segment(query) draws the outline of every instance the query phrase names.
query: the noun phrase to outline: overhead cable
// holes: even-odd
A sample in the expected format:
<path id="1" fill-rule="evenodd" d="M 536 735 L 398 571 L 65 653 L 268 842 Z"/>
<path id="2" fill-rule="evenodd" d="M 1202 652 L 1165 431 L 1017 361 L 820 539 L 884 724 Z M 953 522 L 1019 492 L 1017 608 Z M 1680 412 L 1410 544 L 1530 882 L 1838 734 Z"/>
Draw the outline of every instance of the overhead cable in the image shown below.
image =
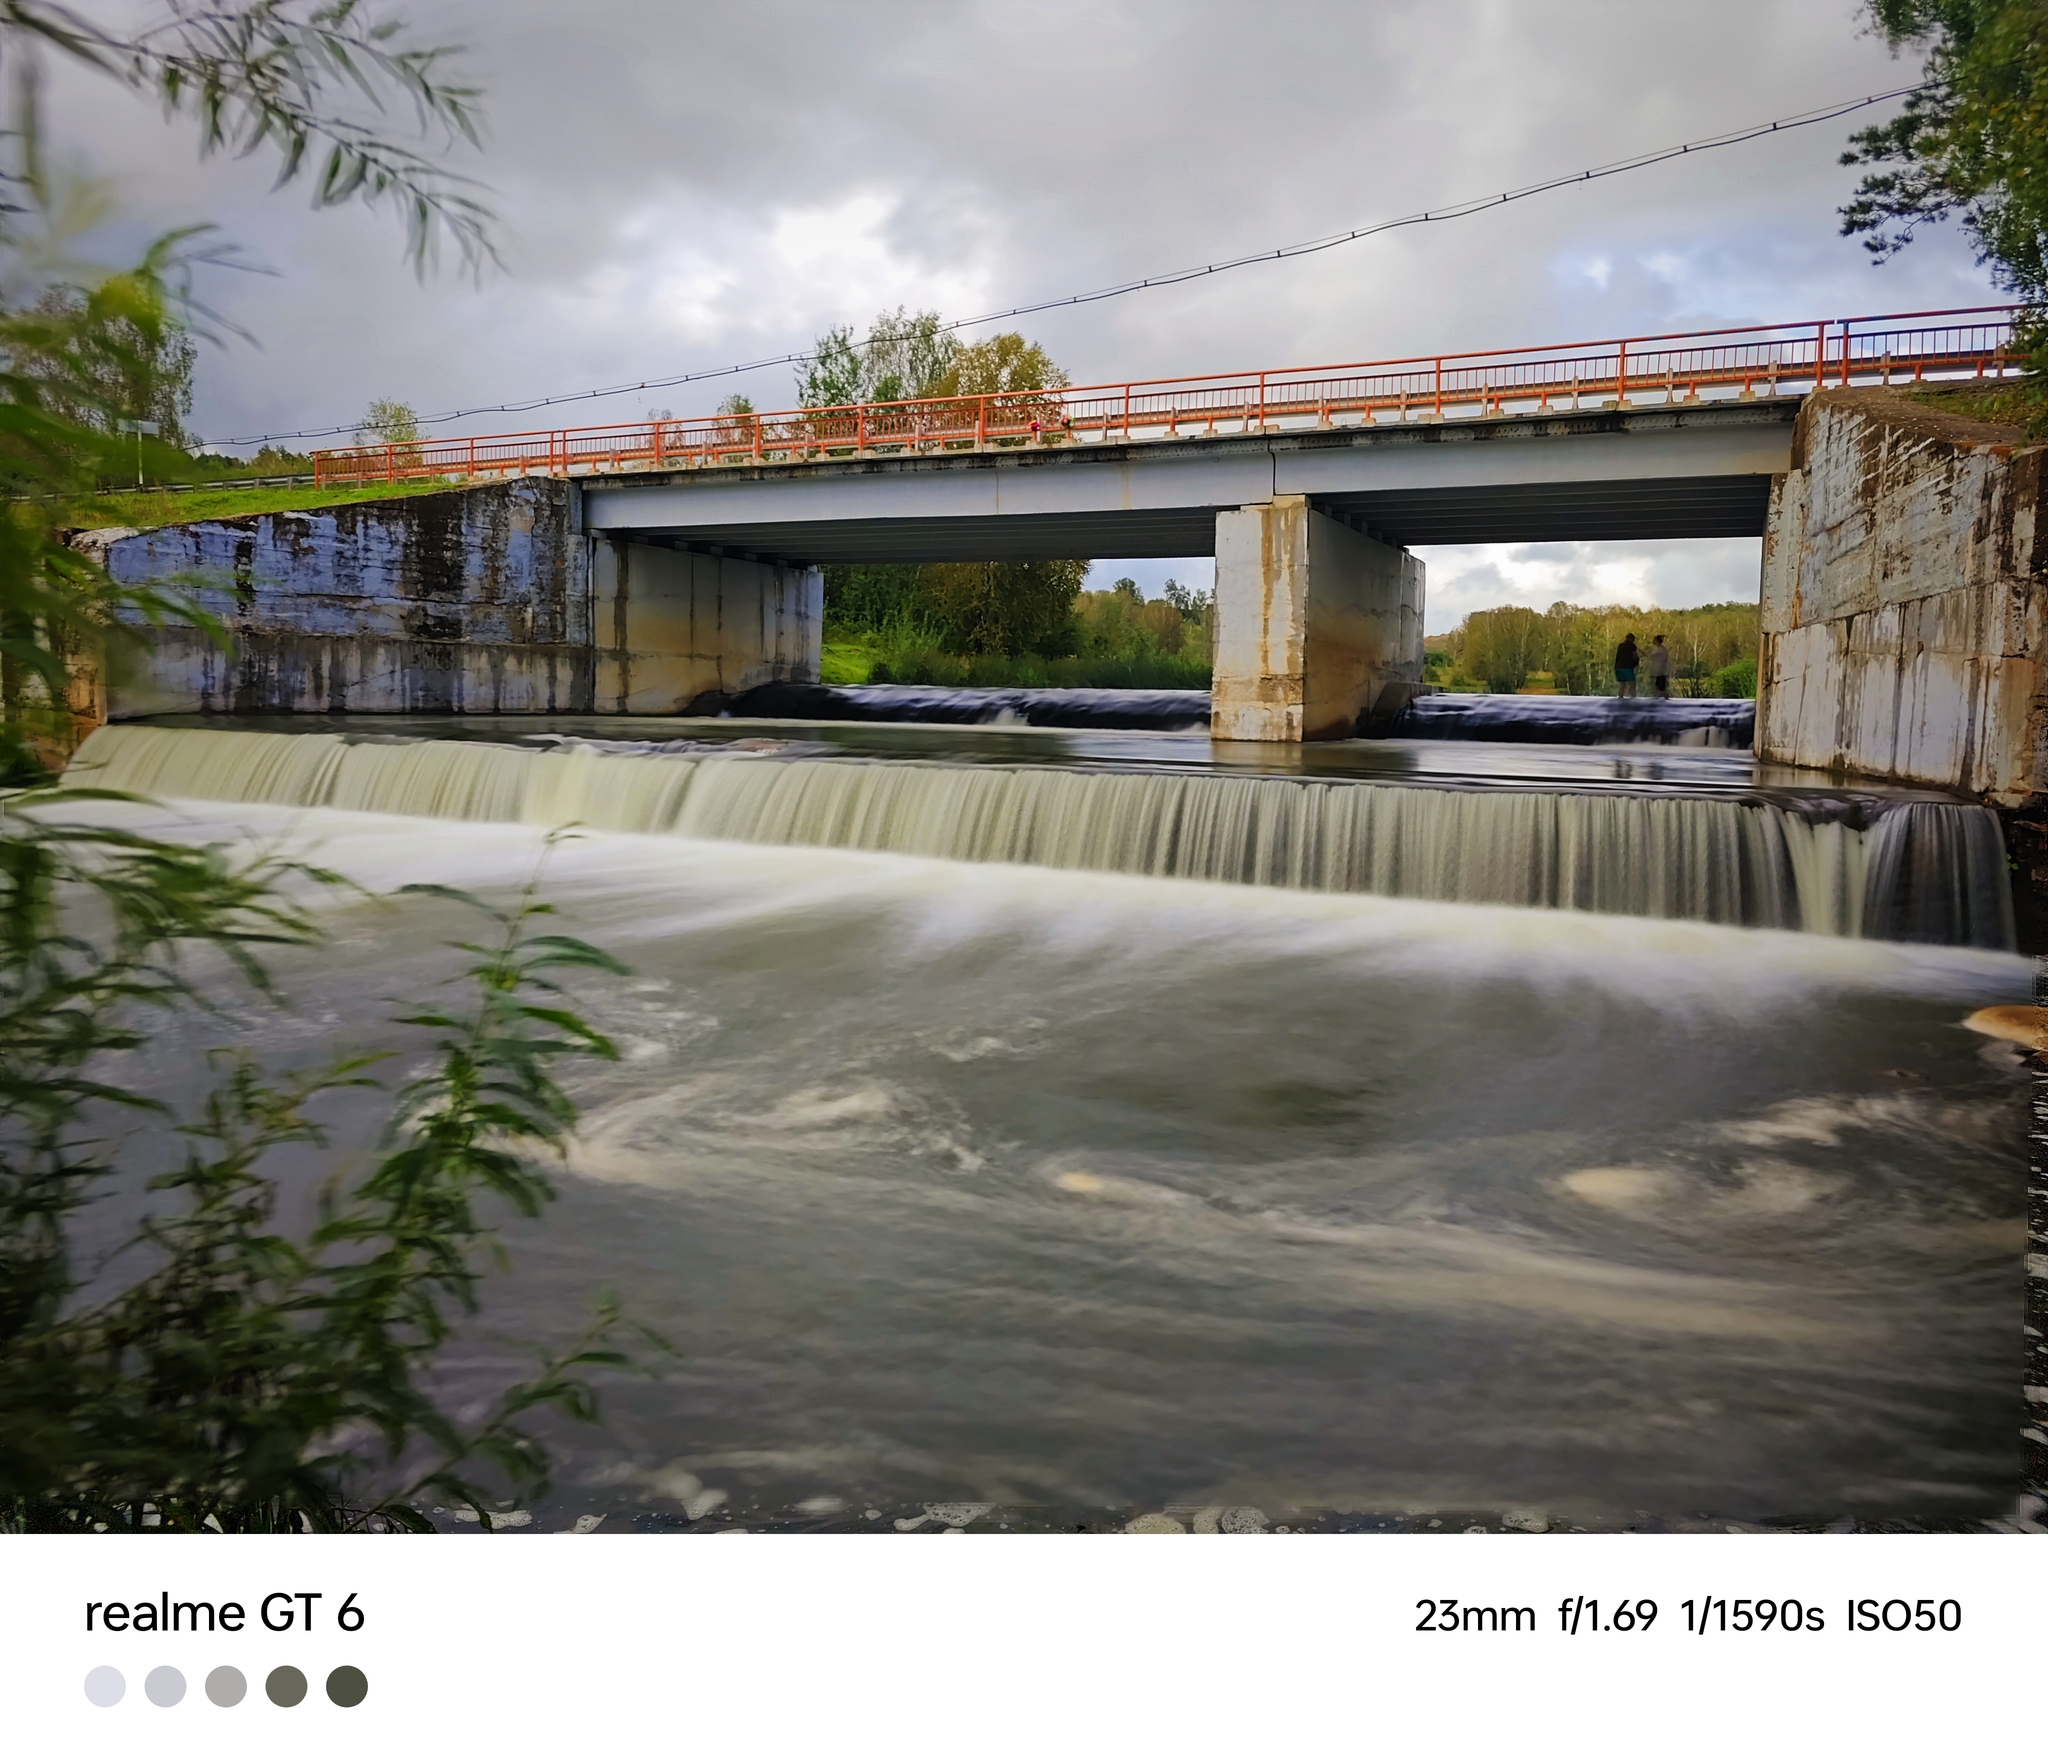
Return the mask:
<path id="1" fill-rule="evenodd" d="M 1394 230 L 1465 218 L 1539 195 L 1836 119 L 1853 112 L 1931 89 L 1926 83 L 1884 92 L 1619 160 L 1578 172 L 1288 245 L 1168 273 L 1129 280 L 1091 291 L 1033 302 L 942 323 L 935 333 L 952 333 L 986 324 L 1124 297 L 1134 293 L 1179 285 L 1249 266 L 1312 255 Z M 516 413 L 736 376 L 775 366 L 810 363 L 816 356 L 809 351 L 792 353 L 579 392 L 474 406 L 416 418 L 423 427 L 490 413 Z M 340 425 L 217 440 L 226 446 L 249 446 L 283 440 L 352 435 L 354 426 Z"/>

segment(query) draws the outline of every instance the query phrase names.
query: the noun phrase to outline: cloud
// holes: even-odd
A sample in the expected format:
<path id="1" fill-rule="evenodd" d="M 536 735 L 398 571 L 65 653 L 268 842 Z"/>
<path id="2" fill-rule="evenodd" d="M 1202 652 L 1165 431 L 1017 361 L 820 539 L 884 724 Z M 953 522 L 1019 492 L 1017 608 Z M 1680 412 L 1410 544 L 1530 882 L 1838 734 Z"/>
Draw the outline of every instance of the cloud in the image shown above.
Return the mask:
<path id="1" fill-rule="evenodd" d="M 1447 632 L 1474 610 L 1513 605 L 1542 610 L 1558 600 L 1586 606 L 1611 605 L 1675 608 L 1708 603 L 1757 600 L 1760 587 L 1761 542 L 1752 538 L 1625 543 L 1495 544 L 1418 548 L 1426 567 L 1425 623 L 1428 633 Z"/>
<path id="2" fill-rule="evenodd" d="M 1724 0 L 1716 7 L 1622 9 L 1598 0 L 1524 6 L 1486 0 L 1036 0 L 896 0 L 884 7 L 811 0 L 690 8 L 618 0 L 411 0 L 404 9 L 427 33 L 466 41 L 491 114 L 486 150 L 453 161 L 486 181 L 503 216 L 508 272 L 474 288 L 450 273 L 415 283 L 392 214 L 308 211 L 305 188 L 270 192 L 270 161 L 197 160 L 189 131 L 112 82 L 61 69 L 48 86 L 55 143 L 117 180 L 129 206 L 121 249 L 167 224 L 213 218 L 280 277 L 215 276 L 204 290 L 262 340 L 202 357 L 194 425 L 211 435 L 352 422 L 374 395 L 430 411 L 660 377 L 803 348 L 825 328 L 901 304 L 960 313 L 1046 298 L 1314 237 L 1905 83 L 1916 73 L 1860 28 L 1849 0 Z M 1023 325 L 1081 383 L 1987 301 L 1991 289 L 1960 238 L 1937 230 L 1879 271 L 1837 224 L 1855 175 L 1837 164 L 1850 119 L 1687 158 L 1481 214 L 1119 300 L 1037 315 Z M 1436 560 L 1432 618 L 1486 588 L 1572 596 L 1594 589 L 1727 593 L 1741 565 L 1640 549 L 1638 561 Z M 789 400 L 787 368 L 652 393 L 679 414 L 704 412 L 736 387 L 767 407 Z M 450 431 L 638 417 L 651 398 L 641 393 L 536 416 L 482 416 Z"/>

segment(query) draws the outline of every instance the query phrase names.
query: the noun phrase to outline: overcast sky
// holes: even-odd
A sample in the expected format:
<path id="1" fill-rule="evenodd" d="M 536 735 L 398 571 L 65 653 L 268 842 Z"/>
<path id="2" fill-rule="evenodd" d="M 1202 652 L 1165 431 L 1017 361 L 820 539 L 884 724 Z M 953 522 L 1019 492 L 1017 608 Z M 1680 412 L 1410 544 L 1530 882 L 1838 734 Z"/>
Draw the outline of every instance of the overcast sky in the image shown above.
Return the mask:
<path id="1" fill-rule="evenodd" d="M 1910 83 L 1918 62 L 1894 61 L 1849 0 L 1742 0 L 1621 7 L 1608 0 L 757 0 L 719 6 L 661 0 L 441 0 L 402 8 L 426 33 L 462 42 L 490 104 L 487 149 L 454 160 L 490 185 L 507 266 L 477 288 L 450 269 L 420 285 L 403 262 L 395 216 L 308 209 L 304 189 L 270 193 L 269 161 L 197 163 L 188 131 L 118 88 L 75 72 L 51 80 L 52 131 L 79 166 L 118 180 L 131 238 L 171 223 L 210 219 L 276 276 L 213 274 L 204 293 L 260 340 L 202 356 L 193 426 L 211 439 L 347 422 L 380 395 L 428 412 L 691 371 L 803 348 L 823 327 L 901 304 L 965 315 L 1284 244 Z M 1461 219 L 1022 323 L 1079 382 L 1987 302 L 1988 280 L 1953 233 L 1933 234 L 1881 269 L 1836 224 L 1856 173 L 1835 163 L 1852 123 L 1839 120 Z M 1755 542 L 1427 550 L 1431 630 L 1498 601 L 1694 602 L 1756 596 Z M 767 408 L 794 400 L 787 366 L 747 377 L 436 429 L 454 432 L 703 412 L 736 387 Z M 1202 582 L 1208 565 L 1146 562 L 1107 570 Z"/>

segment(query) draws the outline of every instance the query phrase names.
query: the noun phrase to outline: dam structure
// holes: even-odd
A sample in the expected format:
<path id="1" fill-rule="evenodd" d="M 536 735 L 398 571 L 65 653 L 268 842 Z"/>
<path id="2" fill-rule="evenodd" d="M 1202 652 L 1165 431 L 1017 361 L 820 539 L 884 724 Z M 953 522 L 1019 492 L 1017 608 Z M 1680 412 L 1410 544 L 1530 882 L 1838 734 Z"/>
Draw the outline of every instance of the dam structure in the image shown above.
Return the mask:
<path id="1" fill-rule="evenodd" d="M 1344 744 L 1365 732 L 1449 748 L 1461 737 L 1680 742 L 1730 748 L 1752 734 L 1748 705 L 1568 702 L 1479 704 L 1422 698 L 1423 565 L 1411 547 L 1436 542 L 1761 535 L 1766 538 L 1767 633 L 1758 748 L 1786 771 L 1825 769 L 1837 793 L 1677 796 L 1579 784 L 1555 769 L 1469 785 L 1428 757 L 1401 773 L 1195 772 L 1178 756 L 1059 776 L 932 744 L 937 763 L 671 750 L 643 735 L 579 756 L 429 747 L 393 765 L 352 740 L 241 751 L 261 797 L 487 820 L 584 821 L 547 803 L 561 775 L 595 817 L 630 832 L 849 847 L 1363 893 L 1622 913 L 2003 947 L 2014 941 L 1997 817 L 1970 805 L 2026 798 L 2042 724 L 2030 530 L 2034 474 L 1937 416 L 1896 417 L 1888 385 L 1998 377 L 2011 334 L 2005 312 L 1946 313 L 1034 394 L 969 398 L 321 453 L 324 482 L 468 477 L 475 485 L 386 502 L 87 538 L 118 581 L 212 576 L 200 602 L 236 631 L 231 658 L 195 632 L 156 631 L 140 672 L 110 690 L 111 720 L 190 715 L 540 715 L 559 734 L 570 720 L 716 714 L 887 719 L 881 692 L 816 688 L 825 563 L 1213 553 L 1217 565 L 1207 737 L 1215 752 Z M 1907 589 L 1931 573 L 1966 609 L 1911 619 L 1916 654 L 1885 698 L 1857 679 L 1850 745 L 1825 747 L 1821 699 L 1852 673 L 1791 621 L 1822 602 L 1801 568 L 1847 580 L 1858 548 L 1849 481 L 1882 481 L 1875 549 L 1938 542 L 1991 502 L 2002 538 L 1902 572 Z M 147 733 L 110 729 L 81 766 L 148 767 L 164 795 L 239 798 L 226 753 L 141 756 Z M 1188 705 L 1169 698 L 1005 704 L 997 717 L 1188 732 Z M 1845 636 L 1850 652 L 1906 638 L 1897 612 Z M 1907 710 L 1919 726 L 1887 763 L 1868 752 Z M 987 717 L 923 700 L 904 716 Z"/>
<path id="2" fill-rule="evenodd" d="M 1098 1526 L 1704 1528 L 1893 1523 L 1975 1529 L 2013 1513 L 2019 1407 L 2012 1377 L 2031 1063 L 2010 1030 L 2030 994 L 2022 866 L 2040 717 L 2035 458 L 2017 434 L 1907 405 L 1882 382 L 2002 372 L 1999 316 L 1484 359 L 977 408 L 845 410 L 345 453 L 322 462 L 335 486 L 433 469 L 446 483 L 414 498 L 96 537 L 117 579 L 199 573 L 236 649 L 157 635 L 37 811 L 347 878 L 302 887 L 319 941 L 275 950 L 276 1007 L 239 993 L 170 1023 L 135 1070 L 146 1144 L 203 1103 L 227 1051 L 298 1076 L 344 1055 L 398 1086 L 419 1062 L 421 997 L 464 981 L 479 916 L 522 895 L 628 972 L 549 968 L 608 1051 L 562 1069 L 577 1116 L 546 1224 L 505 1232 L 516 1279 L 486 1307 L 491 1333 L 540 1351 L 583 1329 L 593 1274 L 683 1353 L 668 1373 L 606 1381 L 611 1423 L 566 1422 L 538 1528 Z M 1764 535 L 1763 699 L 1747 702 L 1416 696 L 1423 572 L 1408 543 L 1621 530 Z M 993 696 L 819 685 L 820 565 L 833 558 L 1168 551 L 1218 557 L 1214 694 Z M 311 1099 L 341 1152 L 373 1151 L 384 1108 L 353 1089 Z M 450 1343 L 446 1384 L 503 1381 L 504 1355 L 467 1328 Z M 312 1206 L 333 1166 L 293 1151 L 276 1170 L 284 1200 Z"/>
<path id="3" fill-rule="evenodd" d="M 65 781 L 149 796 L 874 852 L 1353 894 L 1626 915 L 2009 949 L 2014 932 L 1995 813 L 1934 797 L 1747 788 L 1714 771 L 1720 796 L 1686 788 L 1683 758 L 1672 760 L 1677 787 L 1621 774 L 1598 784 L 1586 771 L 1540 784 L 1476 784 L 1471 771 L 1272 775 L 1167 767 L 1158 748 L 1080 769 L 1064 764 L 951 759 L 893 757 L 759 736 L 639 743 L 555 735 L 518 742 L 217 731 L 136 725 L 104 728 L 78 752 Z"/>
<path id="4" fill-rule="evenodd" d="M 1412 548 L 1432 543 L 1762 536 L 1805 399 L 1847 387 L 1995 378 L 2010 369 L 2008 313 L 1980 309 L 1030 392 L 362 447 L 318 454 L 317 479 L 337 487 L 445 479 L 451 495 L 87 538 L 118 580 L 213 572 L 234 584 L 206 602 L 236 629 L 243 653 L 230 667 L 193 640 L 164 642 L 108 711 L 515 711 L 678 712 L 768 682 L 818 679 L 822 563 L 1213 555 L 1217 561 L 1211 732 L 1225 740 L 1295 742 L 1344 737 L 1397 713 L 1420 688 L 1424 571 Z"/>

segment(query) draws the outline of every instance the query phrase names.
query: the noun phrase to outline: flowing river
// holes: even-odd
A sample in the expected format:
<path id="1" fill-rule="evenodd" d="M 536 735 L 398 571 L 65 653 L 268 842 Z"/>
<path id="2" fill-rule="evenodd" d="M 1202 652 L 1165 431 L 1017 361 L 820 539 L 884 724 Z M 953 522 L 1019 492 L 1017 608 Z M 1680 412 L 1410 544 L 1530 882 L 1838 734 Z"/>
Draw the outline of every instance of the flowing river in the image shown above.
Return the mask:
<path id="1" fill-rule="evenodd" d="M 610 721 L 549 726 L 395 725 L 376 739 L 118 726 L 91 741 L 70 779 L 147 793 L 156 803 L 70 806 L 200 839 L 271 838 L 383 891 L 422 881 L 506 896 L 535 871 L 569 928 L 613 951 L 634 975 L 575 989 L 623 1057 L 574 1073 L 582 1135 L 546 1218 L 507 1228 L 514 1270 L 494 1283 L 487 1326 L 521 1341 L 566 1338 L 603 1285 L 678 1349 L 664 1378 L 608 1385 L 606 1426 L 565 1432 L 561 1485 L 537 1523 L 847 1526 L 1111 1525 L 1141 1512 L 1301 1526 L 1459 1525 L 1517 1509 L 1569 1527 L 1988 1519 L 2014 1496 L 2027 1078 L 2016 1051 L 1962 1026 L 1976 1007 L 2024 1002 L 1994 818 L 1943 798 L 1837 788 L 1720 750 L 1613 751 L 1398 742 L 1216 757 L 1202 736 Z M 468 921 L 446 901 L 327 896 L 330 946 L 277 959 L 289 1010 L 240 1001 L 150 1050 L 152 1087 L 190 1093 L 207 1046 L 240 1040 L 280 1067 L 406 1041 L 392 1013 L 455 970 Z M 459 1405 L 506 1378 L 507 1354 L 477 1338 L 456 1357 L 448 1389 Z M 337 1150 L 365 1148 L 382 1110 L 336 1098 Z M 332 1164 L 290 1166 L 302 1194 Z"/>

